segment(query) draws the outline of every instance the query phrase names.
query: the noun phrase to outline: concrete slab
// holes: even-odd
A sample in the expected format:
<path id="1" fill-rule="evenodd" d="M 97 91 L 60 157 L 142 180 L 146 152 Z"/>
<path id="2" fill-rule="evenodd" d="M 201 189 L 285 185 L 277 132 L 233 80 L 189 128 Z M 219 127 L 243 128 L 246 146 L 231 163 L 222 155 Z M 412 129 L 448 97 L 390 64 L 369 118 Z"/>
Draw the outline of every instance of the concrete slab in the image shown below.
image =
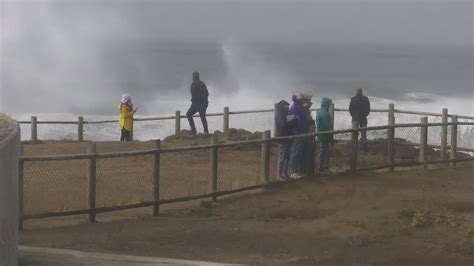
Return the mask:
<path id="1" fill-rule="evenodd" d="M 191 266 L 203 265 L 210 266 L 226 266 L 239 265 L 237 264 L 224 264 L 211 262 L 171 259 L 152 257 L 132 256 L 97 253 L 75 251 L 71 250 L 47 248 L 41 248 L 21 246 L 19 248 L 19 266 L 87 266 L 159 266 L 174 266 L 178 265 Z"/>

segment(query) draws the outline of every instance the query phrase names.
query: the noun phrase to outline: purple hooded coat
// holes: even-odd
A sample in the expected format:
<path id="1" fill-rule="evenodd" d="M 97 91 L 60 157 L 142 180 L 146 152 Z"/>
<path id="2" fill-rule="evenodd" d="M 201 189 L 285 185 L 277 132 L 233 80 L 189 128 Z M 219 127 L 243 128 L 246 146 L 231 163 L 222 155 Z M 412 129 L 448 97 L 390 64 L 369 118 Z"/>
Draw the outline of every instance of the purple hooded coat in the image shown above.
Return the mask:
<path id="1" fill-rule="evenodd" d="M 309 127 L 307 119 L 305 110 L 302 102 L 298 99 L 296 95 L 293 95 L 292 99 L 293 103 L 290 109 L 290 114 L 295 115 L 295 116 L 297 120 L 296 126 L 294 129 L 294 134 L 304 134 L 308 133 L 309 129 Z"/>

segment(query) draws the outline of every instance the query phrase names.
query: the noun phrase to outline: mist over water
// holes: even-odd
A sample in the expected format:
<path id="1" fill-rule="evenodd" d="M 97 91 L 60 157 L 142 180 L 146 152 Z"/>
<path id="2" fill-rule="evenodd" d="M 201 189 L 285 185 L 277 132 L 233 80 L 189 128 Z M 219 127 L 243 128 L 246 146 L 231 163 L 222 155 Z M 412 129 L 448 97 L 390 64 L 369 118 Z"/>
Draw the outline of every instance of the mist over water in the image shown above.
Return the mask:
<path id="1" fill-rule="evenodd" d="M 461 45 L 413 45 L 396 43 L 374 44 L 359 44 L 339 41 L 331 43 L 326 40 L 276 40 L 254 41 L 222 36 L 218 41 L 201 39 L 180 41 L 169 37 L 179 34 L 179 30 L 169 32 L 168 37 L 153 34 L 165 21 L 152 21 L 157 16 L 172 18 L 164 13 L 185 10 L 185 4 L 160 9 L 149 3 L 115 5 L 105 2 L 98 4 L 72 1 L 68 3 L 31 1 L 24 3 L 2 3 L 0 45 L 0 111 L 9 113 L 20 119 L 35 114 L 42 116 L 62 118 L 80 115 L 93 116 L 116 116 L 121 93 L 130 93 L 139 110 L 138 115 L 172 114 L 179 109 L 185 112 L 190 102 L 189 88 L 192 71 L 199 71 L 211 93 L 209 111 L 221 111 L 225 105 L 234 110 L 269 108 L 280 99 L 290 100 L 293 93 L 301 91 L 313 94 L 317 106 L 322 96 L 334 98 L 338 107 L 346 107 L 356 87 L 362 87 L 372 99 L 375 107 L 385 107 L 390 102 L 395 102 L 397 106 L 426 111 L 440 111 L 444 106 L 454 113 L 473 114 L 473 60 L 472 42 Z M 210 26 L 220 22 L 213 20 Z M 236 28 L 229 25 L 229 31 Z"/>

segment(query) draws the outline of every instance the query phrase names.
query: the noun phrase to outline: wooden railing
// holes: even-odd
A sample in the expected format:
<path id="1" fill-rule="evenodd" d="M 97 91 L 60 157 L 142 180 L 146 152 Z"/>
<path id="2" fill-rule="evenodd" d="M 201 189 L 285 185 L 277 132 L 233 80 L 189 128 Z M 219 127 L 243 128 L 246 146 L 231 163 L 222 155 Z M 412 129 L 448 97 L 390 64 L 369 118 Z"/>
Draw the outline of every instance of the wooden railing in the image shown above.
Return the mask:
<path id="1" fill-rule="evenodd" d="M 244 191 L 264 188 L 272 184 L 270 177 L 270 144 L 284 140 L 292 140 L 304 138 L 311 140 L 323 135 L 351 134 L 350 147 L 350 171 L 389 169 L 393 171 L 398 167 L 416 166 L 421 165 L 425 167 L 430 164 L 449 163 L 453 166 L 458 162 L 474 161 L 474 157 L 458 158 L 457 135 L 457 129 L 459 125 L 466 125 L 473 126 L 474 122 L 458 122 L 458 116 L 452 116 L 452 122 L 432 123 L 427 123 L 427 117 L 423 117 L 420 123 L 412 124 L 396 124 L 393 115 L 388 125 L 362 128 L 355 128 L 313 133 L 295 136 L 271 138 L 270 131 L 265 131 L 262 135 L 262 139 L 225 143 L 217 143 L 216 135 L 211 136 L 211 144 L 194 146 L 162 148 L 158 139 L 153 149 L 134 151 L 96 153 L 96 143 L 89 143 L 88 153 L 69 155 L 39 156 L 23 156 L 20 160 L 20 184 L 24 184 L 24 162 L 66 161 L 71 160 L 89 160 L 88 179 L 88 209 L 28 214 L 23 214 L 24 202 L 24 185 L 20 186 L 20 226 L 27 219 L 84 214 L 88 214 L 91 222 L 95 221 L 96 214 L 113 211 L 150 206 L 153 206 L 153 216 L 159 215 L 160 205 L 165 204 L 207 198 L 215 200 L 220 196 L 227 195 Z M 153 200 L 117 206 L 96 207 L 96 159 L 138 156 L 139 155 L 152 155 Z M 162 166 L 161 155 L 167 153 L 173 153 L 188 152 L 198 150 L 210 150 L 209 179 L 209 189 L 208 193 L 190 196 L 164 199 L 160 197 L 160 170 Z M 219 178 L 218 171 L 219 149 L 239 146 L 244 145 L 261 145 L 261 167 L 259 184 L 230 190 L 218 191 L 217 182 Z M 380 130 L 387 130 L 386 148 L 386 164 L 362 168 L 358 166 L 358 133 L 363 130 L 367 131 Z M 395 162 L 395 131 L 400 128 L 420 128 L 419 160 L 411 162 Z M 429 127 L 445 127 L 440 137 L 443 139 L 447 138 L 447 130 L 449 125 L 451 130 L 451 139 L 449 147 L 446 141 L 442 141 L 440 160 L 428 160 L 426 150 L 429 146 L 427 138 Z M 449 148 L 449 159 L 445 158 L 445 152 Z M 309 175 L 314 175 L 316 169 L 311 169 Z M 315 160 L 314 156 L 311 160 Z"/>
<path id="2" fill-rule="evenodd" d="M 38 121 L 37 116 L 32 116 L 30 121 L 19 121 L 20 124 L 31 124 L 31 142 L 34 143 L 39 141 L 38 136 L 38 124 L 63 125 L 77 125 L 77 141 L 84 141 L 84 125 L 91 124 L 99 124 L 118 123 L 118 120 L 108 120 L 86 121 L 83 116 L 78 116 L 77 121 Z M 391 103 L 387 109 L 371 109 L 372 113 L 383 112 L 388 113 L 388 117 L 390 117 L 397 113 L 402 114 L 408 114 L 441 117 L 443 122 L 447 122 L 449 117 L 456 116 L 453 114 L 449 114 L 447 109 L 444 109 L 439 113 L 414 111 L 397 109 Z M 267 113 L 273 113 L 274 109 L 251 110 L 237 111 L 230 111 L 228 107 L 224 107 L 223 112 L 206 114 L 209 117 L 223 116 L 222 125 L 222 131 L 226 133 L 229 131 L 230 119 L 230 115 Z M 174 131 L 176 135 L 180 133 L 181 129 L 181 119 L 186 118 L 186 116 L 182 115 L 180 111 L 176 111 L 175 115 L 138 118 L 134 118 L 134 122 L 156 121 L 175 120 L 175 129 Z M 335 108 L 334 103 L 330 110 L 334 122 L 335 116 L 336 118 L 335 112 L 348 112 L 348 109 L 343 109 Z M 458 119 L 463 119 L 474 120 L 474 117 L 458 115 Z M 316 111 L 318 109 L 312 109 L 312 111 Z M 133 137 L 133 129 L 132 131 L 132 139 Z M 198 118 L 198 115 L 193 116 Z"/>

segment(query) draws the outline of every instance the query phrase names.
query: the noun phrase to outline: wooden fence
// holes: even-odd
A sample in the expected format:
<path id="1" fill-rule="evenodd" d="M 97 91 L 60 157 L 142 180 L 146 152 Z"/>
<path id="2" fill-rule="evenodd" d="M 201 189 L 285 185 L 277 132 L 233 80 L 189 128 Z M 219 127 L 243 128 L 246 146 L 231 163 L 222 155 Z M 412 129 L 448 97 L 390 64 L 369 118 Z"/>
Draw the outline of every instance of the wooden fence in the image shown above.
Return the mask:
<path id="1" fill-rule="evenodd" d="M 35 143 L 39 141 L 38 134 L 38 124 L 61 125 L 77 125 L 77 141 L 84 141 L 84 125 L 118 123 L 118 120 L 109 120 L 85 121 L 83 116 L 78 116 L 77 121 L 38 121 L 37 116 L 32 116 L 30 121 L 20 121 L 19 124 L 27 124 L 31 125 L 31 142 Z M 388 109 L 372 109 L 371 113 L 388 113 L 387 121 L 390 125 L 390 117 L 394 117 L 395 113 L 404 114 L 421 115 L 437 117 L 441 117 L 443 122 L 448 122 L 449 117 L 454 117 L 454 114 L 449 114 L 447 109 L 443 109 L 440 113 L 414 111 L 395 109 L 394 104 L 390 104 Z M 275 113 L 274 109 L 251 110 L 239 111 L 230 111 L 229 107 L 224 107 L 223 112 L 206 114 L 209 117 L 222 117 L 222 130 L 225 134 L 230 130 L 230 117 L 233 115 L 246 114 L 271 113 Z M 175 128 L 174 132 L 177 136 L 181 131 L 181 119 L 186 118 L 186 115 L 181 115 L 181 111 L 177 110 L 174 115 L 142 118 L 134 118 L 134 122 L 159 121 L 174 120 L 175 123 L 174 128 Z M 333 121 L 334 122 L 336 112 L 348 112 L 348 109 L 343 109 L 335 108 L 334 103 L 330 109 Z M 470 116 L 464 116 L 458 115 L 458 119 L 465 119 L 474 120 L 474 117 Z M 317 111 L 317 109 L 312 109 L 312 111 Z M 132 140 L 133 138 L 133 129 L 132 131 Z M 198 115 L 193 116 L 198 118 Z"/>
<path id="2" fill-rule="evenodd" d="M 323 132 L 287 137 L 270 138 L 270 131 L 263 132 L 262 139 L 225 143 L 217 143 L 216 135 L 211 136 L 211 144 L 205 145 L 183 147 L 161 148 L 159 139 L 155 144 L 154 148 L 146 150 L 122 152 L 96 153 L 95 143 L 91 143 L 86 154 L 44 156 L 23 156 L 20 160 L 20 228 L 24 227 L 22 222 L 27 219 L 72 215 L 88 214 L 90 222 L 96 221 L 96 214 L 113 211 L 150 206 L 153 206 L 153 215 L 157 216 L 160 212 L 160 205 L 165 204 L 207 198 L 215 200 L 220 196 L 227 195 L 244 191 L 265 188 L 272 183 L 270 176 L 270 144 L 283 140 L 291 140 L 303 138 L 310 139 L 323 135 L 351 134 L 350 147 L 350 171 L 386 169 L 393 171 L 396 167 L 421 166 L 425 167 L 429 164 L 450 163 L 454 167 L 457 162 L 474 161 L 474 157 L 457 158 L 457 129 L 459 125 L 473 126 L 474 122 L 458 122 L 458 116 L 452 116 L 452 122 L 432 123 L 427 123 L 427 117 L 423 117 L 418 124 L 396 124 L 393 114 L 394 109 L 392 106 L 388 125 L 362 128 L 355 128 Z M 24 214 L 24 162 L 64 161 L 85 159 L 89 160 L 88 179 L 88 208 L 84 209 L 34 214 Z M 96 207 L 96 159 L 137 156 L 138 155 L 153 155 L 153 174 L 153 200 L 118 206 Z M 209 189 L 208 193 L 185 197 L 180 197 L 164 199 L 160 198 L 160 170 L 162 166 L 160 156 L 166 153 L 190 152 L 197 150 L 210 150 L 209 179 Z M 240 145 L 261 145 L 261 160 L 260 181 L 258 185 L 247 186 L 218 192 L 217 183 L 219 177 L 218 168 L 219 148 L 242 146 Z M 358 166 L 358 133 L 363 130 L 369 131 L 376 130 L 387 130 L 386 146 L 386 164 L 362 168 Z M 411 162 L 396 162 L 394 157 L 395 131 L 401 128 L 420 128 L 420 139 L 419 160 Z M 427 135 L 430 127 L 442 127 L 440 160 L 428 160 L 426 150 L 428 146 Z M 447 144 L 447 133 L 450 125 L 451 137 L 450 145 Z M 450 158 L 445 158 L 445 153 L 449 149 Z M 310 174 L 314 174 L 315 170 L 311 169 Z"/>

